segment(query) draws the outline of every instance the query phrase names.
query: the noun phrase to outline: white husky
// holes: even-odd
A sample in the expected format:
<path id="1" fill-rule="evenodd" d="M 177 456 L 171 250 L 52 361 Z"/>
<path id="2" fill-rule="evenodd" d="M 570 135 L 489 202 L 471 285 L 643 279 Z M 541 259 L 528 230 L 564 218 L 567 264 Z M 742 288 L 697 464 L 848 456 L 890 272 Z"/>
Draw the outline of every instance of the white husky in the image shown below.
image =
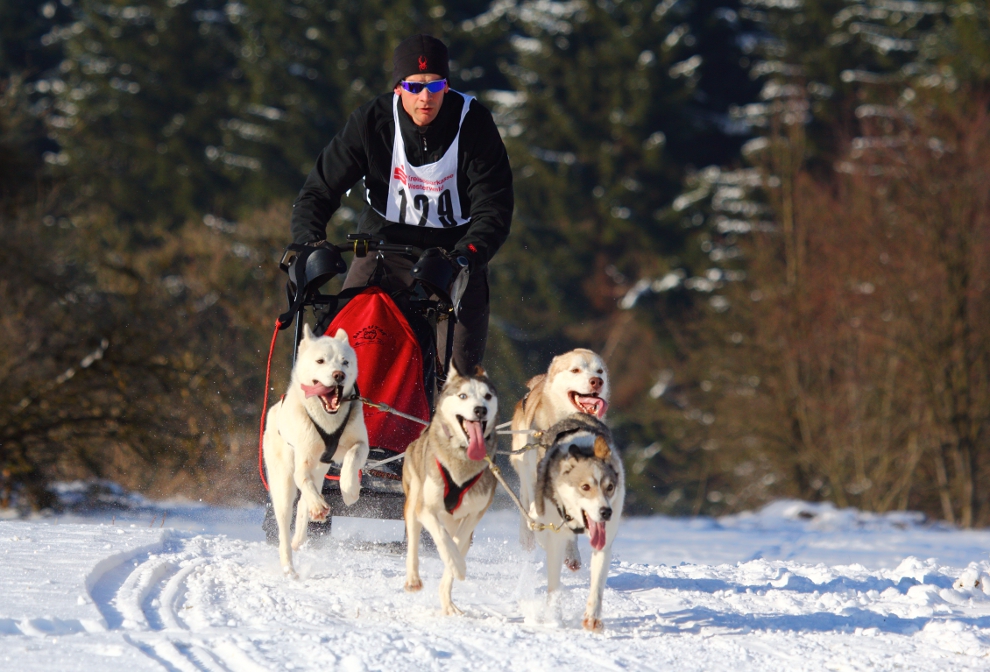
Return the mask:
<path id="1" fill-rule="evenodd" d="M 410 444 L 405 453 L 402 483 L 407 498 L 404 511 L 408 545 L 406 591 L 418 591 L 423 587 L 419 572 L 418 545 L 421 531 L 424 526 L 432 536 L 445 567 L 439 589 L 443 615 L 454 615 L 462 613 L 451 601 L 453 579 L 464 580 L 466 572 L 466 556 L 474 529 L 493 501 L 496 482 L 485 460 L 495 451 L 498 402 L 496 392 L 480 367 L 471 375 L 462 375 L 452 365 L 432 421 L 417 440 Z"/>
<path id="2" fill-rule="evenodd" d="M 537 539 L 547 553 L 548 594 L 559 588 L 562 561 L 567 548 L 576 542 L 576 535 L 583 533 L 588 535 L 592 549 L 591 566 L 591 585 L 583 621 L 584 629 L 597 632 L 603 629 L 601 614 L 602 598 L 611 558 L 611 548 L 617 532 L 624 504 L 625 480 L 621 458 L 613 446 L 610 432 L 604 424 L 585 414 L 575 414 L 548 429 L 541 441 L 549 447 L 539 464 L 535 500 L 530 511 L 538 522 L 558 528 L 536 532 Z"/>
<path id="3" fill-rule="evenodd" d="M 273 508 L 279 531 L 279 553 L 283 572 L 292 577 L 296 576 L 292 563 L 292 549 L 297 550 L 306 539 L 308 522 L 325 520 L 330 507 L 320 492 L 331 461 L 341 463 L 340 488 L 343 500 L 350 507 L 360 496 L 360 470 L 366 462 L 369 448 L 362 403 L 356 399 L 357 357 L 343 329 L 338 330 L 335 336 L 316 337 L 306 324 L 287 392 L 268 412 L 263 440 L 263 453 Z M 293 505 L 297 492 L 301 492 L 295 523 L 295 533 L 290 543 L 290 529 Z"/>
<path id="4" fill-rule="evenodd" d="M 603 359 L 591 350 L 576 349 L 553 358 L 546 374 L 541 374 L 528 381 L 529 392 L 516 406 L 512 421 L 512 430 L 545 430 L 576 412 L 588 414 L 602 420 L 607 412 L 610 393 L 609 377 Z M 512 455 L 509 460 L 520 479 L 520 500 L 526 509 L 535 501 L 537 465 L 544 454 L 542 450 L 530 450 Z M 567 549 L 563 562 L 573 571 L 579 570 L 581 564 L 576 542 Z M 512 449 L 518 451 L 528 444 L 537 443 L 532 434 L 519 433 L 512 436 Z M 520 539 L 525 549 L 533 549 L 534 537 L 525 520 L 521 519 Z"/>

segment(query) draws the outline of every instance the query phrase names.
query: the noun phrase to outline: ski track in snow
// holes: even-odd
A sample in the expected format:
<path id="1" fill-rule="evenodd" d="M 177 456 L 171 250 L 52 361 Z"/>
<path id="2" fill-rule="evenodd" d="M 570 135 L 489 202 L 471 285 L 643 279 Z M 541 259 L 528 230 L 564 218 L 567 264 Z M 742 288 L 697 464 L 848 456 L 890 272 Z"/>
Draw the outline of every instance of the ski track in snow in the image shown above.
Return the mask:
<path id="1" fill-rule="evenodd" d="M 624 547 L 621 528 L 604 599 L 605 634 L 593 635 L 580 628 L 589 583 L 587 542 L 581 545 L 586 567 L 564 576 L 565 590 L 547 600 L 542 555 L 519 549 L 515 514 L 491 512 L 479 528 L 468 556 L 468 579 L 454 584 L 453 600 L 466 614 L 462 617 L 441 617 L 437 589 L 443 566 L 434 551 L 420 558 L 424 589 L 418 593 L 404 593 L 404 555 L 379 547 L 329 540 L 296 553 L 297 581 L 282 576 L 275 547 L 216 534 L 38 522 L 0 522 L 0 590 L 13 598 L 0 606 L 0 668 L 14 670 L 166 670 L 170 672 L 249 672 L 280 669 L 319 670 L 600 670 L 990 670 L 990 598 L 983 590 L 990 578 L 986 549 L 964 567 L 908 556 L 893 566 L 868 568 L 855 562 L 833 564 L 753 556 L 762 534 L 786 532 L 793 553 L 809 559 L 818 545 L 827 558 L 851 557 L 867 546 L 883 547 L 888 538 L 927 550 L 941 538 L 956 559 L 974 546 L 990 545 L 990 534 L 883 525 L 880 518 L 866 531 L 840 526 L 830 531 L 781 518 L 739 519 L 705 529 L 705 523 L 658 518 L 630 521 L 631 538 Z M 736 561 L 712 564 L 645 562 L 654 548 L 704 556 L 706 543 L 716 557 L 732 556 L 725 538 L 741 543 Z M 764 548 L 779 551 L 773 539 Z"/>

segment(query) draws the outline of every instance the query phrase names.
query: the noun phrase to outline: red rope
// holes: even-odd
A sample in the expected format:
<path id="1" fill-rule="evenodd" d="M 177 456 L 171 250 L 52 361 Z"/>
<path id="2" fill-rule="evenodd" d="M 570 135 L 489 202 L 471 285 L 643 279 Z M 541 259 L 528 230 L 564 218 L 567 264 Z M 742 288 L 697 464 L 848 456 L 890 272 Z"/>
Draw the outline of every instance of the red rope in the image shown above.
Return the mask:
<path id="1" fill-rule="evenodd" d="M 271 342 L 266 369 L 266 373 L 264 399 L 261 415 L 259 438 L 259 474 L 266 491 L 270 489 L 265 476 L 263 461 L 263 439 L 265 427 L 265 422 L 270 381 L 270 372 L 273 353 L 278 333 L 282 326 L 280 321 L 276 320 L 274 333 Z"/>

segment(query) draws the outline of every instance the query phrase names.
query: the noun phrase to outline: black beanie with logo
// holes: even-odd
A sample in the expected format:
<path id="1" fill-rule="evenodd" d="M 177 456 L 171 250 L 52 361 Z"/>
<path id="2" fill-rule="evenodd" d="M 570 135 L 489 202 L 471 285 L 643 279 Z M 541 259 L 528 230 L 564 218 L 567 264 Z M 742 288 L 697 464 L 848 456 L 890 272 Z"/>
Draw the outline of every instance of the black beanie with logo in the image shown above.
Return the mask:
<path id="1" fill-rule="evenodd" d="M 435 74 L 446 79 L 449 75 L 448 50 L 444 43 L 429 35 L 419 34 L 410 37 L 401 42 L 396 48 L 393 55 L 393 88 L 408 76 L 416 74 Z"/>

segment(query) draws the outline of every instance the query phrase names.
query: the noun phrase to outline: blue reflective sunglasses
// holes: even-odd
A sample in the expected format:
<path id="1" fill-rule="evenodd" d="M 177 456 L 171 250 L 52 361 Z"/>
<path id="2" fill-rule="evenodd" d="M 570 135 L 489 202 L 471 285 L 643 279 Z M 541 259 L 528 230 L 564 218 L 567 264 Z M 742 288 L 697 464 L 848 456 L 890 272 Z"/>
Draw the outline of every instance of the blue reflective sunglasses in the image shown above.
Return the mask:
<path id="1" fill-rule="evenodd" d="M 421 93 L 424 88 L 431 94 L 435 94 L 444 90 L 447 84 L 447 79 L 442 79 L 427 83 L 419 82 L 401 81 L 400 84 L 403 89 L 408 92 L 415 95 Z"/>

